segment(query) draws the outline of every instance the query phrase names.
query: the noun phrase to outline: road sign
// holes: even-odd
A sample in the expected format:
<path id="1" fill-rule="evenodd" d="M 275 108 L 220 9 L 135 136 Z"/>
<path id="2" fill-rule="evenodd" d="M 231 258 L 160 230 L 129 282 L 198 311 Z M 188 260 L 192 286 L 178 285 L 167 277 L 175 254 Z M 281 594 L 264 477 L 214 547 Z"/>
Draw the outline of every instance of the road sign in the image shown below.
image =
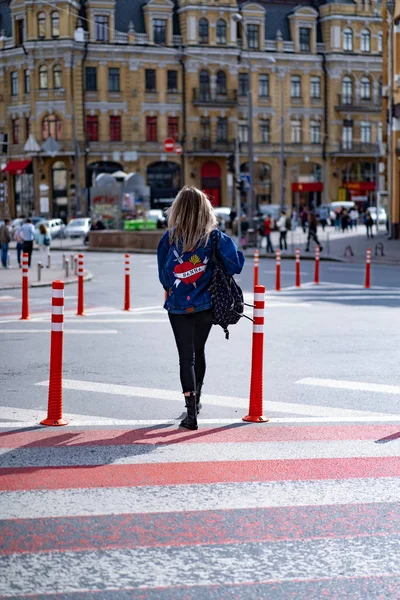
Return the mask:
<path id="1" fill-rule="evenodd" d="M 175 143 L 173 139 L 171 138 L 167 138 L 164 142 L 164 150 L 167 152 L 173 152 L 175 148 Z"/>
<path id="2" fill-rule="evenodd" d="M 251 182 L 250 175 L 244 173 L 240 173 L 240 178 L 243 182 L 243 186 L 244 190 L 249 190 L 250 188 Z"/>
<path id="3" fill-rule="evenodd" d="M 182 146 L 178 145 L 176 145 L 175 150 L 175 151 L 177 155 L 181 155 L 183 151 Z"/>

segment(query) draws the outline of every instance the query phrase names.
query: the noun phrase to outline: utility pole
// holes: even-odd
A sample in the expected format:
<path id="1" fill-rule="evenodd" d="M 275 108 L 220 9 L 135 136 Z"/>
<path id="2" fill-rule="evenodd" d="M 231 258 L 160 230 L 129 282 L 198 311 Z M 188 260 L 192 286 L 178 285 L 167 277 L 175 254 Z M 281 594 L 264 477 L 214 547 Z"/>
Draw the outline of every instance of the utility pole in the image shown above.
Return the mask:
<path id="1" fill-rule="evenodd" d="M 240 151 L 239 147 L 238 130 L 236 126 L 235 145 L 235 169 L 234 182 L 236 198 L 236 208 L 238 223 L 237 227 L 238 241 L 237 245 L 240 250 L 241 246 L 241 237 L 242 239 L 241 230 L 241 192 L 239 187 L 240 177 L 240 157 L 239 153 Z"/>
<path id="2" fill-rule="evenodd" d="M 77 137 L 76 112 L 75 109 L 75 97 L 74 74 L 74 52 L 72 48 L 71 63 L 71 87 L 72 95 L 71 108 L 73 132 L 74 161 L 75 173 L 75 183 L 76 187 L 75 191 L 76 195 L 76 214 L 79 215 L 81 211 L 81 187 L 80 183 L 79 162 L 79 145 Z"/>
<path id="3" fill-rule="evenodd" d="M 387 153 L 388 159 L 387 163 L 388 169 L 387 175 L 388 185 L 388 203 L 389 239 L 393 239 L 392 222 L 393 192 L 393 20 L 394 2 L 387 2 L 388 24 L 389 28 L 388 45 L 388 65 L 389 69 L 388 80 L 388 144 Z"/>
<path id="4" fill-rule="evenodd" d="M 379 208 L 380 210 L 379 201 L 380 197 L 379 188 L 379 167 L 380 147 L 378 129 L 377 127 L 376 144 L 375 167 L 375 172 L 376 172 L 375 176 L 376 182 L 375 180 L 376 202 L 376 212 L 377 216 L 376 225 L 376 230 L 378 234 L 379 230 Z"/>
<path id="5" fill-rule="evenodd" d="M 278 74 L 280 81 L 280 148 L 280 204 L 281 210 L 284 210 L 285 202 L 285 155 L 284 151 L 285 141 L 285 129 L 284 106 L 284 73 L 281 69 Z"/>

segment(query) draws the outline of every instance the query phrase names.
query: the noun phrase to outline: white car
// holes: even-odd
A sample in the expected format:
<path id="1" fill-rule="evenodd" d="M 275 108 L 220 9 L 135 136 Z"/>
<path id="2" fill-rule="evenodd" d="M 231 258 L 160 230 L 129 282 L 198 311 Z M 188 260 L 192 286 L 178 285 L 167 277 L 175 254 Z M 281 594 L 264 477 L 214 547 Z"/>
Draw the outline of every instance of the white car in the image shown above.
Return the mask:
<path id="1" fill-rule="evenodd" d="M 355 203 L 352 201 L 335 201 L 337 202 L 333 202 L 328 205 L 329 215 L 331 222 L 333 223 L 335 219 L 337 213 L 341 213 L 342 209 L 346 209 L 348 213 L 349 213 L 351 209 L 355 207 Z"/>
<path id="2" fill-rule="evenodd" d="M 60 219 L 54 219 L 46 220 L 42 220 L 37 222 L 35 226 L 35 230 L 39 231 L 40 225 L 43 224 L 45 225 L 52 239 L 59 237 L 63 237 L 65 226 L 64 222 Z"/>
<path id="3" fill-rule="evenodd" d="M 386 225 L 387 219 L 387 215 L 386 211 L 384 207 L 380 207 L 379 210 L 379 224 L 383 224 Z M 367 209 L 369 211 L 371 216 L 374 223 L 376 223 L 377 217 L 377 208 L 375 207 L 371 207 Z"/>
<path id="4" fill-rule="evenodd" d="M 89 231 L 91 226 L 91 218 L 77 218 L 75 219 L 71 219 L 63 231 L 64 237 L 68 238 L 85 238 Z"/>

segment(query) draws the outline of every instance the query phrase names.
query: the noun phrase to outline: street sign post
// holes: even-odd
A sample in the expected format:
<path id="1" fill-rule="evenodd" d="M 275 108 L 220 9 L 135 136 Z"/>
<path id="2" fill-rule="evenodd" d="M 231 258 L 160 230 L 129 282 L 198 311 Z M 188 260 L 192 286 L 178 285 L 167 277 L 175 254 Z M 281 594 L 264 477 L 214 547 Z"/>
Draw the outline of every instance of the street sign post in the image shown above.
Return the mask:
<path id="1" fill-rule="evenodd" d="M 250 175 L 244 173 L 240 173 L 240 178 L 243 182 L 243 187 L 244 191 L 248 191 L 250 188 L 251 184 L 251 180 Z"/>
<path id="2" fill-rule="evenodd" d="M 165 151 L 170 153 L 174 151 L 175 147 L 175 141 L 171 138 L 167 138 L 164 142 L 164 149 Z"/>

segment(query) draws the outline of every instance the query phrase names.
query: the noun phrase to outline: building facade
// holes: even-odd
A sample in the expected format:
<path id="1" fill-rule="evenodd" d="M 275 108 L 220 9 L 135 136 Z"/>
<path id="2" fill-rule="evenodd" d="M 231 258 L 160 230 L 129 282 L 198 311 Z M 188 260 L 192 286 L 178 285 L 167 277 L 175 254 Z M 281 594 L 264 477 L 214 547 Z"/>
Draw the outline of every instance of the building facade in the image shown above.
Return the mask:
<path id="1" fill-rule="evenodd" d="M 65 217 L 90 208 L 92 183 L 99 172 L 139 172 L 150 187 L 152 208 L 166 206 L 182 184 L 195 185 L 209 192 L 215 205 L 231 206 L 235 195 L 235 179 L 230 171 L 236 153 L 242 174 L 248 170 L 248 90 L 252 90 L 255 196 L 258 204 L 314 205 L 352 197 L 361 204 L 375 202 L 379 164 L 382 159 L 382 10 L 379 0 L 259 0 L 251 3 L 234 0 L 90 0 L 13 1 L 0 3 L 0 131 L 3 135 L 3 177 L 8 193 L 7 209 L 13 215 L 31 213 Z M 176 140 L 174 152 L 164 150 L 165 139 Z"/>

